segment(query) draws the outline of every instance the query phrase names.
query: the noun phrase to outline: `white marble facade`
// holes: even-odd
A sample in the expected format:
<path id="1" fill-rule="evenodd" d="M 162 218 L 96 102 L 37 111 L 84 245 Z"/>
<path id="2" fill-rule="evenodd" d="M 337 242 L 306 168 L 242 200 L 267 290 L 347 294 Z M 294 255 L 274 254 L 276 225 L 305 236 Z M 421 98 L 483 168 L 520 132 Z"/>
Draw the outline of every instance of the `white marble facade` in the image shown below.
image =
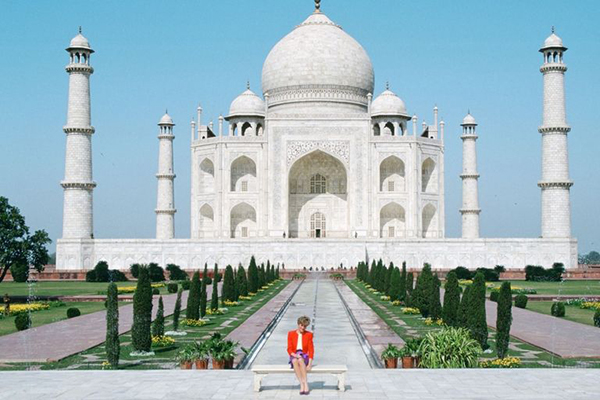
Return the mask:
<path id="1" fill-rule="evenodd" d="M 501 264 L 508 268 L 523 268 L 527 263 L 549 266 L 554 262 L 562 262 L 569 268 L 577 266 L 577 242 L 562 230 L 562 234 L 538 239 L 480 239 L 474 120 L 469 114 L 462 125 L 465 150 L 463 166 L 463 239 L 445 239 L 444 178 L 444 121 L 438 121 L 438 108 L 434 107 L 430 125 L 407 113 L 405 102 L 388 88 L 373 99 L 374 74 L 370 59 L 363 47 L 324 14 L 317 10 L 273 47 L 262 68 L 262 98 L 249 87 L 231 103 L 228 115 L 219 119 L 217 127 L 202 124 L 200 106 L 191 130 L 191 239 L 174 239 L 174 204 L 172 159 L 173 123 L 168 114 L 161 119 L 157 221 L 157 238 L 152 240 L 95 239 L 88 237 L 65 237 L 58 241 L 57 269 L 91 268 L 99 260 L 108 261 L 112 268 L 126 269 L 133 262 L 177 263 L 185 268 L 198 268 L 207 263 L 232 264 L 247 263 L 251 255 L 296 267 L 353 265 L 366 258 L 381 258 L 398 263 L 406 260 L 413 269 L 428 261 L 436 268 L 451 268 L 461 265 L 472 268 Z M 65 209 L 65 219 L 78 211 Z M 229 124 L 225 133 L 224 120 Z"/>

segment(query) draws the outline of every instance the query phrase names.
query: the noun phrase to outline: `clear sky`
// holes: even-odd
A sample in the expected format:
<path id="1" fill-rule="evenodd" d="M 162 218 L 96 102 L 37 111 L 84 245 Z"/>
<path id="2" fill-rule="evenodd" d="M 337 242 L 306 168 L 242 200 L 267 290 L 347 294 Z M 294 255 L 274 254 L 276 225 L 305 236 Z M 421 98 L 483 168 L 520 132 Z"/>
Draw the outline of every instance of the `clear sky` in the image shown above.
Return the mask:
<path id="1" fill-rule="evenodd" d="M 176 237 L 189 238 L 190 178 L 189 124 L 198 103 L 202 103 L 206 122 L 228 112 L 230 102 L 245 89 L 246 81 L 259 93 L 262 64 L 272 46 L 313 11 L 313 0 L 179 1 L 1 1 L 0 9 L 0 194 L 19 207 L 33 229 L 46 229 L 54 241 L 62 234 L 62 191 L 59 183 L 64 175 L 65 122 L 68 84 L 66 48 L 80 25 L 93 48 L 92 102 L 94 178 L 98 185 L 94 193 L 95 238 L 152 238 L 155 232 L 156 179 L 158 144 L 156 124 L 167 107 L 176 124 L 175 157 Z M 543 59 L 538 50 L 554 24 L 568 49 L 564 59 L 568 66 L 566 85 L 571 178 L 575 183 L 571 190 L 573 236 L 578 237 L 581 254 L 600 247 L 598 200 L 600 193 L 600 135 L 598 131 L 600 34 L 597 24 L 600 8 L 599 0 L 557 1 L 477 1 L 322 0 L 322 10 L 364 46 L 373 61 L 378 95 L 387 82 L 406 103 L 409 111 L 432 123 L 432 109 L 436 103 L 446 123 L 446 224 L 448 237 L 460 236 L 461 160 L 460 122 L 469 108 L 479 123 L 478 157 L 480 177 L 481 233 L 483 237 L 536 237 L 540 235 L 540 188 L 541 136 L 536 130 L 541 121 L 542 79 L 539 69 Z"/>

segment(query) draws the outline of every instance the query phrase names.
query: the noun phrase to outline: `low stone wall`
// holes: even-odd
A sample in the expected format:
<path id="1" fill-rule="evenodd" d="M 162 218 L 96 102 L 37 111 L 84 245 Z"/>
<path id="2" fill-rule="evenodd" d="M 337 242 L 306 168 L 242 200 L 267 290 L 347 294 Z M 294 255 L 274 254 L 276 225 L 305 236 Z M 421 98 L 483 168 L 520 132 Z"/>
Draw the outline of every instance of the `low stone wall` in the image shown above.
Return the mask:
<path id="1" fill-rule="evenodd" d="M 573 239 L 419 239 L 408 240 L 360 239 L 256 239 L 203 240 L 181 239 L 162 240 L 150 239 L 88 239 L 84 240 L 62 239 L 57 240 L 57 270 L 91 269 L 99 261 L 107 261 L 112 268 L 124 270 L 134 263 L 144 264 L 154 262 L 163 265 L 171 263 L 179 265 L 185 269 L 200 269 L 206 263 L 210 266 L 217 263 L 221 266 L 242 264 L 247 266 L 253 254 L 259 264 L 268 260 L 275 264 L 285 264 L 286 268 L 355 267 L 360 260 L 381 258 L 386 264 L 392 261 L 398 266 L 405 260 L 409 268 L 420 269 L 425 262 L 430 263 L 433 269 L 449 269 L 461 266 L 472 269 L 502 265 L 509 270 L 520 270 L 529 264 L 549 267 L 555 262 L 562 262 L 568 270 L 577 268 L 577 241 Z"/>

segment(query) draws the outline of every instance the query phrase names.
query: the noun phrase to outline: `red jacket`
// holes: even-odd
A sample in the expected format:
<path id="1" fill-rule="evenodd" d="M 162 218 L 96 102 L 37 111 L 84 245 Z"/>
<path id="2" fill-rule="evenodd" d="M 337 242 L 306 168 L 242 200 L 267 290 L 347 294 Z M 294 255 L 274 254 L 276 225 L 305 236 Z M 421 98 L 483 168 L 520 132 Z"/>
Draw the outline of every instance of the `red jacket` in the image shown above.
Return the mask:
<path id="1" fill-rule="evenodd" d="M 314 359 L 314 353 L 313 336 L 312 332 L 306 331 L 302 334 L 302 351 L 307 354 L 310 359 Z M 296 353 L 296 348 L 298 340 L 298 334 L 296 330 L 288 331 L 288 338 L 287 351 L 289 355 Z"/>

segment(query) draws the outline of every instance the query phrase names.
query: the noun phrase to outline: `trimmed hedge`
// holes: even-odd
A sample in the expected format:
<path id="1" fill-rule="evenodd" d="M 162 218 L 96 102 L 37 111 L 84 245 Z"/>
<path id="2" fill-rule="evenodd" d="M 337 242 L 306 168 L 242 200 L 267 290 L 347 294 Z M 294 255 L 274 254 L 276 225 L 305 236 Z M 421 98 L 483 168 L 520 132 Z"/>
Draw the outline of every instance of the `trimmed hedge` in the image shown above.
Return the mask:
<path id="1" fill-rule="evenodd" d="M 562 302 L 554 302 L 551 307 L 551 314 L 556 317 L 564 317 L 565 315 L 565 304 Z"/>
<path id="2" fill-rule="evenodd" d="M 186 290 L 190 290 L 191 285 L 191 281 L 187 280 L 180 282 L 181 286 L 184 291 Z"/>
<path id="3" fill-rule="evenodd" d="M 174 282 L 171 282 L 167 284 L 167 291 L 172 294 L 177 293 L 178 289 L 178 284 Z"/>
<path id="4" fill-rule="evenodd" d="M 75 307 L 70 307 L 72 308 L 67 309 L 67 318 L 72 318 L 77 317 L 81 315 L 81 313 L 79 309 Z"/>
<path id="5" fill-rule="evenodd" d="M 490 294 L 490 301 L 497 302 L 499 297 L 499 291 L 492 291 Z"/>
<path id="6" fill-rule="evenodd" d="M 525 309 L 527 305 L 528 299 L 528 297 L 527 296 L 523 294 L 520 294 L 515 297 L 514 306 L 520 308 Z"/>
<path id="7" fill-rule="evenodd" d="M 594 326 L 599 327 L 600 327 L 600 310 L 596 310 L 596 311 L 593 318 Z"/>
<path id="8" fill-rule="evenodd" d="M 28 313 L 20 313 L 16 315 L 15 320 L 15 325 L 17 330 L 20 331 L 26 330 L 30 328 L 31 326 L 31 319 Z"/>

